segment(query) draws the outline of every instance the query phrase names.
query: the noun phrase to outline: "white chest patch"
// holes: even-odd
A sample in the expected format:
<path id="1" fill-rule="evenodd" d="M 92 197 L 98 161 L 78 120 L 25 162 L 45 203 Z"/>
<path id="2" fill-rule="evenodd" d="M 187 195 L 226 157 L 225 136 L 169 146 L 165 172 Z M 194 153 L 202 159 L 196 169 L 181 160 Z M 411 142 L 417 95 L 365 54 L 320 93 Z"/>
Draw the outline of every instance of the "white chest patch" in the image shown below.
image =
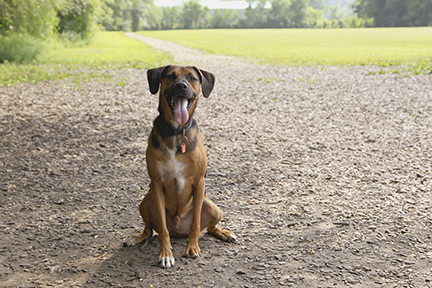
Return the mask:
<path id="1" fill-rule="evenodd" d="M 162 181 L 165 182 L 171 181 L 172 179 L 176 179 L 177 187 L 177 192 L 180 193 L 183 191 L 185 184 L 186 179 L 185 178 L 185 174 L 184 169 L 185 171 L 186 164 L 176 160 L 175 157 L 176 152 L 174 150 L 170 150 L 170 159 L 167 163 L 159 162 L 157 163 L 158 171 L 162 178 Z"/>

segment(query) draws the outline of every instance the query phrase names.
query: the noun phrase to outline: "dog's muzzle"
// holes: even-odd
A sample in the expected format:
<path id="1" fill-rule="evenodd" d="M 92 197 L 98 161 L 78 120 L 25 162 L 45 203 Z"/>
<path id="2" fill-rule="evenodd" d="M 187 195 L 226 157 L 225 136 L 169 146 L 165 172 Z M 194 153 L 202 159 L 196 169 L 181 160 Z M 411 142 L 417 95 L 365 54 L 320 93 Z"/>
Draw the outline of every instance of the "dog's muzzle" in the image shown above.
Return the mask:
<path id="1" fill-rule="evenodd" d="M 179 81 L 172 86 L 165 94 L 166 99 L 170 105 L 170 107 L 172 110 L 175 121 L 180 124 L 185 124 L 189 119 L 188 109 L 189 109 L 192 103 L 195 99 L 196 95 L 186 82 L 182 81 Z"/>

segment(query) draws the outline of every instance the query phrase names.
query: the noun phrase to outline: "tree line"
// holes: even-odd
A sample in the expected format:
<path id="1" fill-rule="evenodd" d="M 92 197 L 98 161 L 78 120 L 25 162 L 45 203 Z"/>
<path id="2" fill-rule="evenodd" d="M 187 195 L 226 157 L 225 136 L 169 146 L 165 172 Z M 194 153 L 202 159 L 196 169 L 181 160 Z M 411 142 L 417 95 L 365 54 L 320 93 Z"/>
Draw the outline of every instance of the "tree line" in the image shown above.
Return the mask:
<path id="1" fill-rule="evenodd" d="M 117 31 L 121 30 L 132 31 L 144 30 L 175 29 L 226 28 L 327 28 L 360 27 L 370 26 L 371 21 L 367 19 L 360 19 L 356 16 L 348 16 L 339 5 L 325 5 L 325 0 L 246 0 L 248 7 L 243 10 L 221 9 L 211 10 L 207 7 L 203 6 L 196 0 L 190 0 L 180 5 L 172 7 L 157 7 L 153 3 L 133 0 L 112 0 L 103 2 L 102 9 L 105 16 L 101 23 L 102 29 L 109 31 Z M 334 3 L 343 3 L 347 5 L 353 0 L 333 0 Z M 136 16 L 131 18 L 133 10 Z M 115 20 L 109 15 L 116 15 Z"/>
<path id="2" fill-rule="evenodd" d="M 180 5 L 172 7 L 156 7 L 151 0 L 101 0 L 104 17 L 100 23 L 102 28 L 109 31 L 128 30 L 133 31 L 151 29 L 187 29 L 210 28 L 309 28 L 384 27 L 421 26 L 432 26 L 432 0 L 297 0 L 246 0 L 248 7 L 244 10 L 217 9 L 212 11 L 207 7 L 202 6 L 197 0 L 190 0 Z M 350 6 L 355 15 L 349 15 L 340 6 Z"/>
<path id="3" fill-rule="evenodd" d="M 97 29 L 109 31 L 134 31 L 150 29 L 164 29 L 231 28 L 331 28 L 354 27 L 375 27 L 426 26 L 432 25 L 432 0 L 357 0 L 350 4 L 355 14 L 351 16 L 343 15 L 337 5 L 330 6 L 325 4 L 325 0 L 247 0 L 248 6 L 241 14 L 239 10 L 222 9 L 211 11 L 208 7 L 204 7 L 196 0 L 190 0 L 178 6 L 170 7 L 157 7 L 152 0 L 33 0 L 29 1 L 15 0 L 0 0 L 0 34 L 4 36 L 13 33 L 28 34 L 38 38 L 45 38 L 57 33 L 65 35 L 70 38 L 87 38 Z M 346 4 L 353 1 L 346 0 L 334 1 Z"/>

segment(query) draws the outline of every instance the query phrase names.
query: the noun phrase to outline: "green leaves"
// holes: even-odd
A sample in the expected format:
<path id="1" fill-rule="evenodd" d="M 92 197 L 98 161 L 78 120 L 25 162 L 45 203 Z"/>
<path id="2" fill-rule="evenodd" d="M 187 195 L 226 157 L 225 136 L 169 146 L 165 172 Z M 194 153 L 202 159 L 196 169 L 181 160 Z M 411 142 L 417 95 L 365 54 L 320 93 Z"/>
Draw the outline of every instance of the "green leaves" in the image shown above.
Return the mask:
<path id="1" fill-rule="evenodd" d="M 15 34 L 28 34 L 36 38 L 40 38 L 45 39 L 51 36 L 55 26 L 58 21 L 55 11 L 55 0 L 34 0 L 30 1 L 14 0 L 0 0 L 0 34 L 4 35 Z"/>
<path id="2" fill-rule="evenodd" d="M 432 11 L 432 0 L 412 0 L 408 1 L 400 0 L 387 1 L 377 0 L 356 0 L 353 6 L 354 10 L 358 15 L 359 17 L 366 18 L 373 18 L 373 25 L 379 27 L 392 27 L 415 26 L 429 26 L 432 21 L 432 14 L 429 12 Z"/>

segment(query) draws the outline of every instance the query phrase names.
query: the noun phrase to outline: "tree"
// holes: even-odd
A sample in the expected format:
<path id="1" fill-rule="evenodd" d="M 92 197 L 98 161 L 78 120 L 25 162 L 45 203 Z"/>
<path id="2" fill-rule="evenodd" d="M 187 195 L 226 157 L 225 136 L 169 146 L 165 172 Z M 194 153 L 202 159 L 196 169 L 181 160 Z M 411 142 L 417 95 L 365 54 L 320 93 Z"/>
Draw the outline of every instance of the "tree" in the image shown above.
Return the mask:
<path id="1" fill-rule="evenodd" d="M 404 16 L 405 21 L 411 26 L 432 26 L 432 0 L 411 0 L 406 3 L 407 8 L 407 12 Z"/>
<path id="2" fill-rule="evenodd" d="M 182 17 L 183 27 L 187 29 L 194 29 L 201 28 L 205 27 L 208 21 L 209 13 L 209 7 L 204 7 L 196 0 L 190 0 L 192 1 L 185 2 L 183 6 L 182 13 Z"/>
<path id="3" fill-rule="evenodd" d="M 237 11 L 236 10 L 228 9 L 216 9 L 214 12 L 213 16 L 211 18 L 211 27 L 214 28 L 231 28 L 236 26 L 240 18 Z"/>
<path id="4" fill-rule="evenodd" d="M 175 6 L 171 7 L 161 7 L 162 16 L 161 17 L 160 24 L 162 29 L 172 29 L 179 28 L 181 25 L 181 15 L 182 9 L 178 6 Z"/>
<path id="5" fill-rule="evenodd" d="M 54 28 L 58 21 L 55 10 L 55 0 L 34 0 L 30 1 L 14 0 L 0 0 L 0 34 L 5 35 L 12 33 L 24 34 L 28 34 L 36 38 L 46 38 L 52 35 Z"/>
<path id="6" fill-rule="evenodd" d="M 245 23 L 246 27 L 253 28 L 265 28 L 269 26 L 268 23 L 268 14 L 269 8 L 267 8 L 267 0 L 257 0 L 259 1 L 251 0 L 246 0 L 249 4 L 247 8 L 245 10 L 245 18 L 246 16 Z"/>
<path id="7" fill-rule="evenodd" d="M 310 0 L 309 5 L 311 7 L 317 10 L 324 10 L 325 8 L 325 4 L 324 0 Z"/>
<path id="8" fill-rule="evenodd" d="M 307 9 L 309 0 L 292 0 L 291 11 L 291 23 L 290 27 L 299 28 L 306 27 L 307 23 L 306 21 L 307 13 Z"/>
<path id="9" fill-rule="evenodd" d="M 415 26 L 425 26 L 432 25 L 432 0 L 412 0 L 408 1 L 402 0 L 356 0 L 353 6 L 354 12 L 361 18 L 373 18 L 373 25 L 380 27 L 392 27 Z"/>
<path id="10" fill-rule="evenodd" d="M 306 16 L 307 27 L 314 28 L 323 28 L 324 26 L 325 21 L 324 16 L 324 11 L 322 10 L 316 9 L 310 6 L 307 9 L 307 18 Z"/>
<path id="11" fill-rule="evenodd" d="M 102 4 L 102 10 L 100 24 L 108 31 L 132 31 L 132 25 L 131 12 L 133 5 L 132 0 L 104 0 Z"/>
<path id="12" fill-rule="evenodd" d="M 272 0 L 268 15 L 268 22 L 270 27 L 279 28 L 285 28 L 290 26 L 291 22 L 290 16 L 292 15 L 290 14 L 291 8 L 291 1 L 289 0 Z"/>
<path id="13" fill-rule="evenodd" d="M 57 16 L 59 20 L 57 27 L 58 32 L 62 34 L 67 34 L 72 41 L 76 37 L 85 39 L 90 37 L 95 25 L 95 12 L 98 8 L 99 2 L 98 0 L 67 0 L 57 9 Z"/>
<path id="14" fill-rule="evenodd" d="M 131 12 L 132 16 L 136 15 L 137 18 L 132 18 L 132 31 L 137 31 L 143 29 L 151 29 L 160 28 L 160 19 L 163 12 L 154 4 L 153 0 L 134 0 L 135 3 Z"/>
<path id="15" fill-rule="evenodd" d="M 330 20 L 339 20 L 339 19 L 347 17 L 345 10 L 341 9 L 340 6 L 336 5 L 331 5 L 333 6 L 327 6 L 325 10 L 326 17 Z"/>

